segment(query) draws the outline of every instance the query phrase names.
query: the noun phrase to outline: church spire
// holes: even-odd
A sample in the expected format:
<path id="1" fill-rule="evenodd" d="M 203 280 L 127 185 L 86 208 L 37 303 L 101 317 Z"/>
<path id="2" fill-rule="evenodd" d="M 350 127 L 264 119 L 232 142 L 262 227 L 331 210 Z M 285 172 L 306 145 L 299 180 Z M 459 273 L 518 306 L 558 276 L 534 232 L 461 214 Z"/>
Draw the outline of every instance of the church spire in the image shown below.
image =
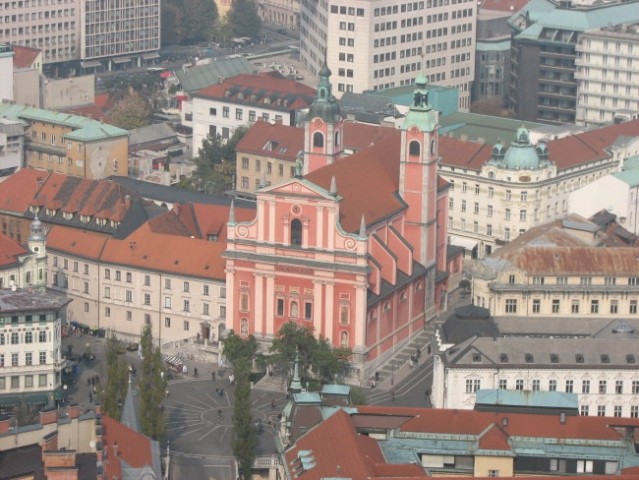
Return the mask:
<path id="1" fill-rule="evenodd" d="M 36 212 L 34 218 L 30 226 L 30 235 L 28 239 L 29 241 L 40 242 L 46 240 L 43 227 L 41 222 L 38 217 Z"/>
<path id="2" fill-rule="evenodd" d="M 228 225 L 230 226 L 235 225 L 236 222 L 235 217 L 235 212 L 234 201 L 232 198 L 231 202 L 229 214 Z"/>
<path id="3" fill-rule="evenodd" d="M 338 102 L 332 94 L 332 86 L 330 81 L 330 77 L 332 73 L 328 67 L 327 63 L 326 50 L 323 64 L 319 72 L 319 82 L 315 99 L 309 109 L 309 118 L 314 118 L 319 117 L 327 123 L 333 123 L 341 119 L 341 114 Z"/>
<path id="4" fill-rule="evenodd" d="M 296 348 L 296 355 L 294 367 L 294 371 L 293 378 L 289 387 L 290 393 L 298 393 L 302 391 L 302 384 L 299 375 L 299 350 L 300 349 Z"/>

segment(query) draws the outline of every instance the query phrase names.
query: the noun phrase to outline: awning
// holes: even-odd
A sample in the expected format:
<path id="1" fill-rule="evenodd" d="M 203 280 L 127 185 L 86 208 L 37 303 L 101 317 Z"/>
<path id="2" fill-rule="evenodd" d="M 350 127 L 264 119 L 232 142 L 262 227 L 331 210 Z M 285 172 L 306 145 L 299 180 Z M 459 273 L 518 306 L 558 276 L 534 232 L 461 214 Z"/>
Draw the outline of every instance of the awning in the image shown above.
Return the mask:
<path id="1" fill-rule="evenodd" d="M 159 52 L 151 52 L 153 53 L 143 54 L 142 57 L 144 60 L 148 60 L 160 58 L 160 56 Z"/>
<path id="2" fill-rule="evenodd" d="M 81 67 L 84 68 L 95 68 L 101 66 L 101 62 L 96 60 L 92 60 L 94 61 L 81 61 Z"/>
<path id="3" fill-rule="evenodd" d="M 464 237 L 454 236 L 451 235 L 449 243 L 452 245 L 461 247 L 467 250 L 473 250 L 477 245 L 479 241 L 472 239 Z"/>
<path id="4" fill-rule="evenodd" d="M 131 58 L 129 57 L 120 57 L 116 58 L 113 58 L 112 61 L 117 64 L 127 63 L 131 61 Z"/>

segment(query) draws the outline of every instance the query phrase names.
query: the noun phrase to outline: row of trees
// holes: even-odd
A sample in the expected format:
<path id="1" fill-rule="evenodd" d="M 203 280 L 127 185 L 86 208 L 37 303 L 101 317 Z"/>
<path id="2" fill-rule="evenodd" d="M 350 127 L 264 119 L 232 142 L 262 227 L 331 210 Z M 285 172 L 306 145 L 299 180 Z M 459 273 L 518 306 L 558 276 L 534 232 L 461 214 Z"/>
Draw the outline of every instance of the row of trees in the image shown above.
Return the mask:
<path id="1" fill-rule="evenodd" d="M 166 429 L 165 417 L 161 407 L 161 403 L 165 396 L 167 384 L 167 377 L 159 347 L 154 346 L 150 327 L 146 326 L 143 331 L 139 348 L 142 354 L 142 361 L 137 381 L 139 405 L 140 423 L 143 433 L 156 440 L 164 436 Z M 121 355 L 124 351 L 124 345 L 112 334 L 107 340 L 106 347 L 107 371 L 107 382 L 100 394 L 102 406 L 106 414 L 116 419 L 120 419 L 128 389 L 133 387 L 133 381 L 129 387 L 131 372 L 127 363 Z"/>
<path id="2" fill-rule="evenodd" d="M 226 43 L 234 36 L 258 39 L 262 26 L 255 0 L 234 0 L 231 8 L 225 18 L 220 18 L 217 6 L 214 0 L 167 0 L 162 2 L 161 17 L 161 25 L 162 45 L 192 45 L 202 43 L 207 43 L 214 39 L 221 43 Z"/>

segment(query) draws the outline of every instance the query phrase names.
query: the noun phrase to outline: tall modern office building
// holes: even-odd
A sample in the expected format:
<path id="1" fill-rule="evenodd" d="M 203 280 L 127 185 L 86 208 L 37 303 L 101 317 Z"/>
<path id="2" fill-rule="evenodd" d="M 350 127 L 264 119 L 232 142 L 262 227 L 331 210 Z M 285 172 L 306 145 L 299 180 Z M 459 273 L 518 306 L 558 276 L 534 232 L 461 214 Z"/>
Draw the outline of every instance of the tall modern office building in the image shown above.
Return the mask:
<path id="1" fill-rule="evenodd" d="M 421 0 L 417 1 L 395 0 L 330 0 L 326 1 L 302 0 L 300 17 L 301 61 L 314 75 L 318 73 L 326 56 L 327 63 L 333 74 L 337 97 L 344 92 L 360 93 L 367 90 L 380 90 L 411 84 L 423 68 L 430 82 L 459 88 L 459 109 L 466 112 L 469 108 L 471 87 L 474 77 L 476 22 L 477 2 L 466 0 Z"/>
<path id="2" fill-rule="evenodd" d="M 160 46 L 160 0 L 86 0 L 81 2 L 77 0 L 19 0 L 15 1 L 0 1 L 0 42 L 42 49 L 44 73 L 73 72 L 80 67 L 87 69 L 102 67 L 112 69 L 118 65 L 139 64 L 157 57 Z"/>
<path id="3" fill-rule="evenodd" d="M 589 30 L 639 21 L 639 2 L 635 0 L 614 0 L 603 2 L 592 0 L 582 1 L 560 0 L 532 0 L 509 20 L 513 33 L 511 47 L 511 82 L 508 104 L 518 119 L 554 123 L 575 123 L 576 119 L 578 89 L 576 76 L 585 80 L 592 76 L 594 83 L 600 84 L 603 77 L 603 58 L 589 70 L 589 61 L 595 61 L 595 57 L 581 57 L 578 63 L 584 67 L 577 76 L 577 46 L 583 33 Z M 610 54 L 616 54 L 616 42 L 612 42 Z M 609 69 L 609 80 L 613 80 L 613 72 Z"/>

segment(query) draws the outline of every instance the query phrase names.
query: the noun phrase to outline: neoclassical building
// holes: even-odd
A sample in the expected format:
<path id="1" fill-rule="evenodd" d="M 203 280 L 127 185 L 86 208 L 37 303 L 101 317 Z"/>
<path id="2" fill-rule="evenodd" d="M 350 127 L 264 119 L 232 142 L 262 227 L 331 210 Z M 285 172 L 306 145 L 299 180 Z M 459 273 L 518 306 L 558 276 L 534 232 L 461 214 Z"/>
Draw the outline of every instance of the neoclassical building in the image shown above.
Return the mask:
<path id="1" fill-rule="evenodd" d="M 332 345 L 353 349 L 353 380 L 367 380 L 374 370 L 434 318 L 441 292 L 447 291 L 446 225 L 448 185 L 436 174 L 439 157 L 438 114 L 429 104 L 425 77 L 419 76 L 413 102 L 400 130 L 379 127 L 369 138 L 369 146 L 351 155 L 344 152 L 344 120 L 331 90 L 330 71 L 325 65 L 321 70 L 317 96 L 310 109 L 305 127 L 303 161 L 297 163 L 295 177 L 257 191 L 257 212 L 253 221 L 241 222 L 229 219 L 226 257 L 227 309 L 230 325 L 241 335 L 251 334 L 264 343 L 270 342 L 285 322 L 292 321 L 311 328 L 316 335 L 328 339 Z"/>
<path id="2" fill-rule="evenodd" d="M 619 171 L 625 159 L 637 154 L 638 143 L 626 138 L 639 136 L 639 121 L 634 120 L 552 140 L 535 142 L 527 128 L 521 127 L 509 145 L 499 142 L 494 145 L 470 142 L 443 136 L 440 143 L 441 164 L 439 174 L 450 183 L 448 226 L 450 243 L 465 247 L 475 257 L 482 258 L 492 253 L 495 248 L 515 239 L 532 227 L 560 218 L 571 211 L 570 194 L 575 191 L 608 174 Z"/>

